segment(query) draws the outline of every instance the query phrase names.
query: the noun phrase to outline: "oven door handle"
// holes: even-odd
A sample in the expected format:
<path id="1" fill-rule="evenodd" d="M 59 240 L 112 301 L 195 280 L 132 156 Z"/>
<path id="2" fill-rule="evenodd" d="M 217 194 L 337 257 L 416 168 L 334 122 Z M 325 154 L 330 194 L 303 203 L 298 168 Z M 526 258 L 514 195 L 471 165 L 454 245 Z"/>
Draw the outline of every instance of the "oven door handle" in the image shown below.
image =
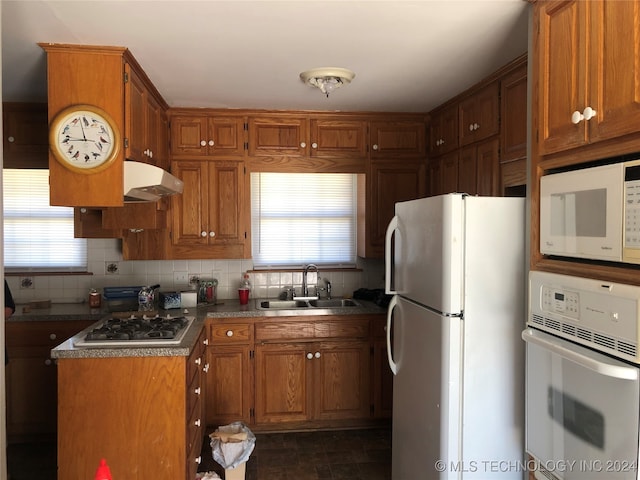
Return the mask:
<path id="1" fill-rule="evenodd" d="M 537 331 L 533 329 L 529 328 L 522 331 L 522 337 L 525 342 L 531 343 L 539 346 L 559 355 L 564 358 L 577 364 L 603 375 L 620 379 L 633 381 L 638 380 L 638 368 L 634 367 L 628 367 L 618 364 L 609 363 L 593 358 L 578 351 L 572 348 L 572 344 L 568 342 Z"/>

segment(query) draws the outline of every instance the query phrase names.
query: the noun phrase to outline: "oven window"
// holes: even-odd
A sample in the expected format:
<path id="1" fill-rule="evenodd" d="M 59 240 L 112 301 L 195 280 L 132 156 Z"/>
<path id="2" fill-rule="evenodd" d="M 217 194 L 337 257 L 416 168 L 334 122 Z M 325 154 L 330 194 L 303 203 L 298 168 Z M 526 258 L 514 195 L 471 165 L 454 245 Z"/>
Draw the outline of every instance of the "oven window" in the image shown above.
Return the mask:
<path id="1" fill-rule="evenodd" d="M 606 225 L 607 191 L 603 188 L 551 195 L 550 201 L 551 223 L 550 228 L 552 236 L 569 237 L 587 237 L 606 238 Z"/>
<path id="2" fill-rule="evenodd" d="M 604 451 L 605 422 L 604 417 L 601 413 L 576 399 L 550 386 L 548 389 L 548 412 L 551 418 L 560 424 L 568 431 L 572 433 L 584 441 Z"/>

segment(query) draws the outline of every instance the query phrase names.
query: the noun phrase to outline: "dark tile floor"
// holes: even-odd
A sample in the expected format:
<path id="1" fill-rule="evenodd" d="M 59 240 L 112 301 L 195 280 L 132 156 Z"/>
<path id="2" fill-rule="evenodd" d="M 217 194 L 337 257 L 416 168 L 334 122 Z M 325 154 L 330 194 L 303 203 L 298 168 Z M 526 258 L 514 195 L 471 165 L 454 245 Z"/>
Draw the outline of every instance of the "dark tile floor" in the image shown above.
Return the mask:
<path id="1" fill-rule="evenodd" d="M 340 479 L 359 480 L 391 480 L 391 430 L 386 428 L 371 429 L 288 433 L 257 433 L 255 448 L 246 465 L 246 480 L 336 480 Z M 56 448 L 53 442 L 8 445 L 7 449 L 9 480 L 56 480 Z M 224 469 L 214 461 L 209 441 L 208 435 L 203 442 L 201 472 L 214 471 L 224 480 Z"/>
<path id="2" fill-rule="evenodd" d="M 391 479 L 391 430 L 386 428 L 369 429 L 289 433 L 257 433 L 255 447 L 246 465 L 246 480 L 336 480 L 340 479 L 359 480 L 384 480 Z M 208 436 L 205 438 L 202 453 L 203 462 L 199 468 L 200 472 L 214 471 L 224 480 L 224 469 L 214 462 Z"/>

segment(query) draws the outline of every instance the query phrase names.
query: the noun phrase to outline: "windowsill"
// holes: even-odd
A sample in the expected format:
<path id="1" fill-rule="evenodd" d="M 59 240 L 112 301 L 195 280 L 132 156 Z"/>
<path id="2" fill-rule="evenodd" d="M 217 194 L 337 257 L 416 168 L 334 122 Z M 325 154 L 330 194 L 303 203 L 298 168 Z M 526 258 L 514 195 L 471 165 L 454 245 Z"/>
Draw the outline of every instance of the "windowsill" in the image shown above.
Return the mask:
<path id="1" fill-rule="evenodd" d="M 23 277 L 46 276 L 74 275 L 86 276 L 89 275 L 94 275 L 93 272 L 83 271 L 74 272 L 70 271 L 47 271 L 45 272 L 41 271 L 35 272 L 37 271 L 5 271 L 5 277 Z"/>

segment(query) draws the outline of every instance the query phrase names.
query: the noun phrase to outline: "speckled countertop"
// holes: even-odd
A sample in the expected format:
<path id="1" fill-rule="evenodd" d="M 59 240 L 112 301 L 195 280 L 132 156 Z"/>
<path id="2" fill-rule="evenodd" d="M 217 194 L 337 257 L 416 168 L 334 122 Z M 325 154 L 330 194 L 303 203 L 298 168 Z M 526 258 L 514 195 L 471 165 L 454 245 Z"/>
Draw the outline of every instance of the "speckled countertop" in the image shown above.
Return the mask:
<path id="1" fill-rule="evenodd" d="M 383 314 L 386 310 L 371 302 L 358 300 L 360 306 L 354 307 L 270 311 L 257 308 L 256 304 L 260 300 L 250 300 L 247 305 L 240 305 L 238 300 L 221 300 L 220 305 L 204 305 L 183 310 L 160 310 L 158 314 L 163 315 L 168 313 L 172 315 L 182 314 L 196 318 L 179 345 L 144 347 L 74 347 L 74 340 L 85 337 L 88 328 L 54 348 L 51 352 L 52 358 L 99 358 L 122 357 L 163 356 L 188 356 L 202 329 L 206 318 L 264 318 L 265 322 L 275 318 L 291 316 L 315 315 Z M 100 320 L 112 314 L 105 309 L 90 309 L 87 304 L 53 304 L 51 308 L 34 310 L 24 313 L 18 304 L 16 313 L 7 321 L 11 322 L 22 321 L 75 320 Z"/>

